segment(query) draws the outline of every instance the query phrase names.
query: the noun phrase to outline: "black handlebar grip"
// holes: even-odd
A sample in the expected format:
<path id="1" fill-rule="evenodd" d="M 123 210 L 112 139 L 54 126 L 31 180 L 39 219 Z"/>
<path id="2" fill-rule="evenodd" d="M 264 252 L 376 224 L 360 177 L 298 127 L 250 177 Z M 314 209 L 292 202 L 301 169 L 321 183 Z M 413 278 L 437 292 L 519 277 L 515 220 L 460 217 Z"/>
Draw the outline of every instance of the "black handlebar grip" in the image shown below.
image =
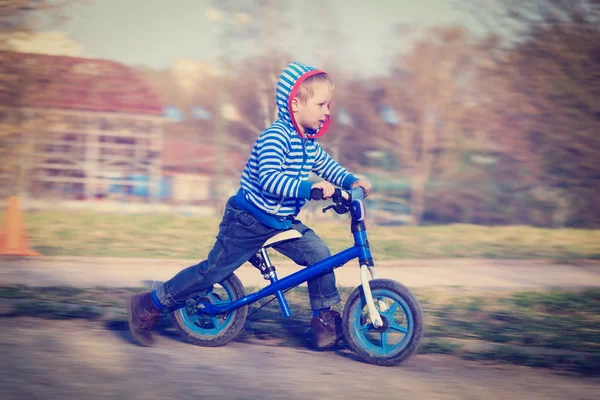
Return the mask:
<path id="1" fill-rule="evenodd" d="M 312 188 L 310 192 L 310 196 L 311 200 L 322 200 L 323 198 L 323 190 L 320 188 Z"/>

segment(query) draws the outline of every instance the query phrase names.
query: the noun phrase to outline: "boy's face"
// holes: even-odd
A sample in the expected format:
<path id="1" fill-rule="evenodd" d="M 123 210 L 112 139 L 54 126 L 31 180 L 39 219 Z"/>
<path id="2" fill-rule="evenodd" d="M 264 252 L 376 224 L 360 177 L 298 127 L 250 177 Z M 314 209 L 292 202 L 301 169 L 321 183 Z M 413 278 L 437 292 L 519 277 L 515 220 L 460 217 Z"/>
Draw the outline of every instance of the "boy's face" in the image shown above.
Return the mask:
<path id="1" fill-rule="evenodd" d="M 306 129 L 318 130 L 324 123 L 328 115 L 330 115 L 329 106 L 333 92 L 327 83 L 323 82 L 318 82 L 313 84 L 313 97 L 304 104 L 297 98 L 294 98 L 292 102 L 292 110 L 294 113 L 295 121 L 302 131 L 301 133 L 304 133 Z"/>

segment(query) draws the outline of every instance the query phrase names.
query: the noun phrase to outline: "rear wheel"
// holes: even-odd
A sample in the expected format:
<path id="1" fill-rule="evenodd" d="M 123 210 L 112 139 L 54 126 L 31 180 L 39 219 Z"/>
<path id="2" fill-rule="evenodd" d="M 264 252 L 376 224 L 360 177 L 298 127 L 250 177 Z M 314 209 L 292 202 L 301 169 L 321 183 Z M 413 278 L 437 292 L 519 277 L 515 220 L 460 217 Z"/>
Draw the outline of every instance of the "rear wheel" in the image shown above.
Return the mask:
<path id="1" fill-rule="evenodd" d="M 350 295 L 344 308 L 343 317 L 343 328 L 347 343 L 360 359 L 369 363 L 387 366 L 396 365 L 412 355 L 418 348 L 423 332 L 423 318 L 419 303 L 408 288 L 396 281 L 384 279 L 370 280 L 370 286 L 375 305 L 384 323 L 382 327 L 375 328 L 369 316 L 366 300 L 361 286 L 357 287 Z"/>
<path id="2" fill-rule="evenodd" d="M 236 300 L 245 296 L 245 291 L 242 283 L 236 275 L 232 274 L 222 282 L 215 285 L 206 293 L 188 300 L 186 306 L 171 312 L 171 317 L 176 328 L 187 341 L 196 345 L 216 347 L 224 345 L 237 337 L 244 325 L 248 311 L 247 306 L 241 307 L 231 313 L 219 314 L 212 316 L 199 312 L 197 305 L 201 302 L 209 302 L 216 305 L 224 306 Z"/>

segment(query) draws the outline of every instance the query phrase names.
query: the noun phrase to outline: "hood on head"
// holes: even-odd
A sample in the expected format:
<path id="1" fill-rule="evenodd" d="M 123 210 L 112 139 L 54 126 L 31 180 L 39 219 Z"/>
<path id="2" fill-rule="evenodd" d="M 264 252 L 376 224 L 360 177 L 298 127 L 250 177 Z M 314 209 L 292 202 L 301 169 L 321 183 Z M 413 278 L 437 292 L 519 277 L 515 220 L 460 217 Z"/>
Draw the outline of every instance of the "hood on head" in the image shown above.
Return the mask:
<path id="1" fill-rule="evenodd" d="M 298 92 L 301 83 L 309 77 L 316 74 L 326 72 L 300 63 L 295 62 L 288 65 L 281 75 L 278 82 L 276 92 L 276 103 L 278 111 L 278 118 L 287 122 L 291 125 L 302 138 L 316 138 L 323 135 L 328 129 L 330 121 L 330 117 L 328 114 L 324 123 L 318 130 L 306 130 L 304 136 L 301 132 L 295 120 L 292 110 L 292 101 Z"/>

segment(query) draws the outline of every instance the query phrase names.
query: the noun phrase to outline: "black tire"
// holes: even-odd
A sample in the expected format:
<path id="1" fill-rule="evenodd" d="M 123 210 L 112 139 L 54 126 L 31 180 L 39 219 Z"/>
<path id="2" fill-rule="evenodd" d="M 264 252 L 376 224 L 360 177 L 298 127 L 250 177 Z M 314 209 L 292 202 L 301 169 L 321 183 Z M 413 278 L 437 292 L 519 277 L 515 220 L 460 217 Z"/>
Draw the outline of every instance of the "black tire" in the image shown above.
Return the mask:
<path id="1" fill-rule="evenodd" d="M 187 342 L 197 345 L 211 347 L 223 346 L 232 340 L 236 338 L 243 328 L 248 313 L 248 309 L 247 305 L 239 308 L 231 313 L 216 316 L 217 321 L 223 318 L 223 325 L 218 328 L 215 324 L 215 320 L 210 317 L 200 314 L 195 311 L 196 300 L 192 299 L 187 306 L 173 311 L 170 314 L 176 328 Z M 213 299 L 222 300 L 224 292 L 228 298 L 223 301 L 232 302 L 245 296 L 244 286 L 236 275 L 232 274 L 218 285 L 222 287 L 218 291 L 214 288 L 203 297 L 211 296 Z M 191 321 L 190 317 L 200 316 L 197 321 Z M 213 328 L 208 327 L 211 323 Z"/>
<path id="2" fill-rule="evenodd" d="M 385 366 L 391 366 L 396 365 L 408 358 L 417 350 L 423 335 L 423 320 L 421 308 L 415 297 L 408 288 L 396 281 L 385 279 L 370 280 L 371 291 L 374 299 L 389 299 L 392 303 L 387 310 L 389 315 L 382 317 L 386 322 L 383 328 L 378 329 L 373 327 L 369 322 L 366 302 L 362 286 L 357 287 L 350 295 L 345 305 L 343 313 L 343 329 L 347 343 L 360 359 L 368 363 Z M 399 342 L 391 347 L 388 343 L 388 335 L 398 337 Z M 378 346 L 376 336 L 380 336 Z M 377 301 L 376 308 L 381 311 Z M 395 313 L 401 311 L 404 316 Z M 396 319 L 402 318 L 401 323 Z"/>

